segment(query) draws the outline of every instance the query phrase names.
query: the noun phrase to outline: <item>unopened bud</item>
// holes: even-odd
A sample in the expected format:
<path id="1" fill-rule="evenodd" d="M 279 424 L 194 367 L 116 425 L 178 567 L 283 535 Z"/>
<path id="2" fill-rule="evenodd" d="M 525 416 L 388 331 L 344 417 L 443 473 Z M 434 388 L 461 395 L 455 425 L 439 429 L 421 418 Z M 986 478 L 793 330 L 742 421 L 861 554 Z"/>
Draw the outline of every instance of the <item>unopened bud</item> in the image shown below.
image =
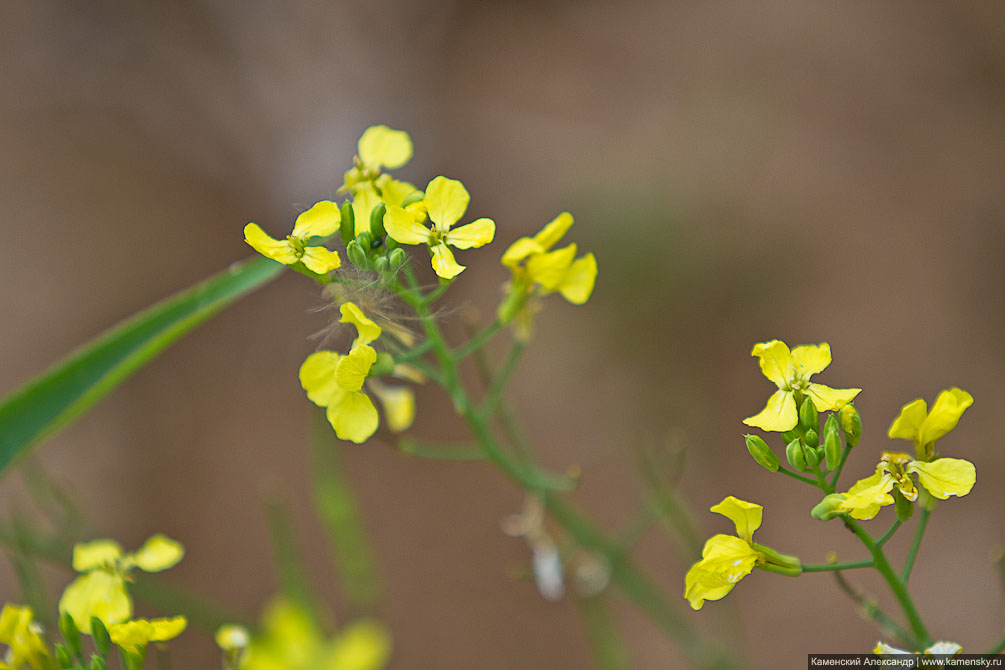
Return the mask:
<path id="1" fill-rule="evenodd" d="M 383 202 L 372 208 L 370 219 L 370 231 L 374 240 L 380 240 L 385 236 L 384 219 L 386 211 L 386 206 Z"/>
<path id="2" fill-rule="evenodd" d="M 64 611 L 60 616 L 58 622 L 58 627 L 62 636 L 66 643 L 68 650 L 75 656 L 79 656 L 81 652 L 81 640 L 79 631 L 72 617 L 69 613 Z"/>
<path id="3" fill-rule="evenodd" d="M 96 655 L 91 655 L 89 670 L 106 670 L 107 666 L 107 662 L 103 657 Z"/>
<path id="4" fill-rule="evenodd" d="M 853 447 L 858 444 L 862 433 L 862 426 L 859 414 L 853 404 L 849 403 L 842 407 L 838 414 L 840 426 L 845 435 L 845 439 L 849 448 Z"/>
<path id="5" fill-rule="evenodd" d="M 54 648 L 56 660 L 59 666 L 59 668 L 64 669 L 72 668 L 74 663 L 71 653 L 67 646 L 62 644 L 56 644 Z"/>
<path id="6" fill-rule="evenodd" d="M 387 250 L 391 251 L 399 248 L 400 244 L 390 236 L 387 236 L 384 241 L 384 245 Z"/>
<path id="7" fill-rule="evenodd" d="M 816 431 L 811 429 L 806 432 L 805 437 L 805 442 L 808 446 L 812 447 L 816 447 L 819 443 L 819 439 L 818 435 Z"/>
<path id="8" fill-rule="evenodd" d="M 804 430 L 811 430 L 815 431 L 819 429 L 819 425 L 818 412 L 811 398 L 805 397 L 799 409 L 799 422 Z"/>
<path id="9" fill-rule="evenodd" d="M 378 352 L 376 360 L 369 372 L 369 376 L 374 377 L 378 377 L 390 375 L 392 373 L 394 366 L 394 361 L 392 356 L 386 352 Z"/>
<path id="10" fill-rule="evenodd" d="M 404 250 L 400 248 L 395 248 L 387 255 L 390 271 L 396 271 L 403 266 L 407 258 Z M 390 247 L 391 238 L 387 238 L 388 246 Z"/>
<path id="11" fill-rule="evenodd" d="M 387 273 L 389 269 L 389 262 L 387 256 L 377 256 L 374 260 L 373 265 L 375 271 L 382 275 Z"/>
<path id="12" fill-rule="evenodd" d="M 804 443 L 803 446 L 805 462 L 806 462 L 806 471 L 813 470 L 817 468 L 821 460 L 820 448 L 809 446 Z"/>
<path id="13" fill-rule="evenodd" d="M 822 501 L 815 506 L 811 511 L 812 518 L 822 521 L 828 521 L 846 513 L 840 508 L 845 499 L 845 495 L 836 493 L 825 496 Z"/>
<path id="14" fill-rule="evenodd" d="M 778 458 L 762 438 L 756 435 L 745 435 L 746 446 L 750 454 L 759 465 L 772 472 L 777 472 L 780 466 L 780 462 Z"/>
<path id="15" fill-rule="evenodd" d="M 828 417 L 824 431 L 824 451 L 826 466 L 829 471 L 835 470 L 840 463 L 842 455 L 842 448 L 836 420 L 833 414 Z"/>
<path id="16" fill-rule="evenodd" d="M 786 450 L 786 457 L 789 464 L 798 471 L 806 471 L 806 464 L 805 450 L 799 438 L 797 438 L 788 443 Z"/>
<path id="17" fill-rule="evenodd" d="M 368 251 L 372 248 L 373 236 L 369 231 L 364 231 L 356 236 L 356 241 L 360 246 L 363 250 Z"/>
<path id="18" fill-rule="evenodd" d="M 90 623 L 91 627 L 91 631 L 95 647 L 102 656 L 107 656 L 110 650 L 111 644 L 110 638 L 107 630 L 102 621 L 97 617 L 92 617 Z"/>
<path id="19" fill-rule="evenodd" d="M 351 201 L 346 201 L 342 206 L 340 212 L 341 216 L 340 229 L 340 234 L 343 244 L 346 248 L 355 235 L 355 230 L 354 213 Z"/>
<path id="20" fill-rule="evenodd" d="M 346 255 L 352 264 L 361 269 L 369 269 L 370 265 L 366 253 L 357 240 L 353 240 L 346 246 Z"/>
<path id="21" fill-rule="evenodd" d="M 795 430 L 791 430 L 782 433 L 781 436 L 782 440 L 785 444 L 789 444 L 792 440 L 800 438 L 799 432 Z"/>

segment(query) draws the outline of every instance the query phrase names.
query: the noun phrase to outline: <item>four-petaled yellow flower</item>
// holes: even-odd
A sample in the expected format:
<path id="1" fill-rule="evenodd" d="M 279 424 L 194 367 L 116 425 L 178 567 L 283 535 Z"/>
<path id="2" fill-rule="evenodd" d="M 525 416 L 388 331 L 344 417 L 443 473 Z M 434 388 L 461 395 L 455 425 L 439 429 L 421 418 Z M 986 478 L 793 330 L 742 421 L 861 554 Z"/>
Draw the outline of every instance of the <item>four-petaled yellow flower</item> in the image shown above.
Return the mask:
<path id="1" fill-rule="evenodd" d="M 169 618 L 148 619 L 136 619 L 112 625 L 108 629 L 110 640 L 126 652 L 142 658 L 145 653 L 147 645 L 151 642 L 164 642 L 173 639 L 183 632 L 187 626 L 187 619 L 182 615 Z"/>
<path id="2" fill-rule="evenodd" d="M 907 439 L 914 442 L 917 459 L 930 460 L 934 453 L 934 445 L 936 441 L 955 428 L 964 411 L 973 404 L 973 397 L 965 391 L 955 387 L 941 392 L 933 405 L 931 412 L 928 412 L 926 402 L 919 398 L 904 406 L 888 431 L 888 437 Z"/>
<path id="3" fill-rule="evenodd" d="M 132 569 L 137 568 L 147 572 L 158 572 L 174 566 L 183 558 L 184 550 L 181 544 L 163 535 L 153 535 L 137 552 L 125 554 L 119 544 L 113 540 L 101 539 L 75 545 L 73 555 L 73 569 L 84 574 L 75 579 L 64 591 L 58 606 L 60 613 L 69 613 L 79 630 L 88 635 L 91 631 L 91 618 L 96 617 L 108 627 L 130 619 L 134 610 L 132 600 L 126 589 L 125 583 Z"/>
<path id="4" fill-rule="evenodd" d="M 445 279 L 453 279 L 466 268 L 456 262 L 449 246 L 461 249 L 477 248 L 489 243 L 494 239 L 495 223 L 491 219 L 481 218 L 458 228 L 450 229 L 464 214 L 470 201 L 470 195 L 460 181 L 438 176 L 428 183 L 422 203 L 433 225 L 430 229 L 422 224 L 421 217 L 414 212 L 396 205 L 388 204 L 384 219 L 384 227 L 390 237 L 402 244 L 427 244 L 432 254 L 432 267 L 438 276 Z"/>
<path id="5" fill-rule="evenodd" d="M 375 620 L 361 619 L 348 624 L 332 637 L 327 637 L 307 611 L 289 601 L 277 600 L 268 607 L 264 615 L 261 633 L 252 640 L 241 664 L 242 670 L 380 670 L 386 666 L 391 652 L 391 638 L 385 627 Z"/>
<path id="6" fill-rule="evenodd" d="M 971 491 L 976 481 L 975 465 L 963 459 L 940 458 L 927 462 L 912 459 L 907 453 L 887 453 L 882 458 L 873 475 L 856 483 L 844 494 L 832 494 L 828 498 L 832 501 L 831 508 L 834 513 L 847 513 L 854 519 L 867 520 L 873 518 L 883 506 L 894 504 L 894 499 L 890 494 L 895 486 L 908 501 L 917 500 L 918 492 L 910 474 L 916 474 L 921 487 L 934 497 L 943 500 L 951 496 L 965 496 Z"/>
<path id="7" fill-rule="evenodd" d="M 855 398 L 862 389 L 835 389 L 809 381 L 810 376 L 823 371 L 831 362 L 830 344 L 799 346 L 790 351 L 787 345 L 779 340 L 756 344 L 751 355 L 759 357 L 762 373 L 780 389 L 770 397 L 764 410 L 754 416 L 744 419 L 743 423 L 766 431 L 783 432 L 793 429 L 798 423 L 797 399 L 808 398 L 819 412 L 838 410 Z"/>
<path id="8" fill-rule="evenodd" d="M 769 563 L 775 565 L 788 574 L 797 574 L 801 568 L 798 559 L 782 555 L 768 548 L 753 542 L 752 535 L 761 524 L 763 507 L 728 495 L 721 503 L 710 508 L 712 512 L 721 514 L 734 522 L 737 536 L 718 534 L 709 539 L 704 546 L 701 560 L 692 566 L 685 577 L 685 597 L 695 610 L 701 609 L 706 600 L 717 600 L 729 593 L 738 581 L 750 573 L 756 565 Z"/>
<path id="9" fill-rule="evenodd" d="M 361 390 L 377 358 L 377 352 L 369 345 L 381 335 L 381 328 L 364 314 L 355 303 L 347 302 L 340 306 L 341 322 L 354 324 L 359 334 L 347 355 L 325 350 L 312 353 L 302 364 L 299 374 L 301 384 L 311 401 L 326 409 L 326 416 L 340 439 L 361 443 L 368 439 L 377 429 L 379 422 L 377 411 L 368 395 Z M 414 395 L 410 389 L 371 384 L 375 393 L 384 405 L 389 427 L 396 432 L 411 426 L 415 411 Z"/>
<path id="10" fill-rule="evenodd" d="M 313 237 L 326 237 L 333 234 L 339 228 L 341 217 L 338 207 L 332 201 L 321 201 L 298 216 L 291 234 L 282 240 L 276 240 L 264 232 L 261 227 L 254 223 L 247 224 L 244 230 L 246 243 L 263 255 L 285 265 L 295 265 L 300 262 L 310 272 L 320 275 L 326 274 L 341 266 L 341 262 L 337 253 L 322 246 L 307 246 L 307 241 Z"/>
<path id="11" fill-rule="evenodd" d="M 381 169 L 396 169 L 405 165 L 412 158 L 413 144 L 407 132 L 390 128 L 385 125 L 377 125 L 366 128 L 358 143 L 357 164 L 345 174 L 345 181 L 341 190 L 349 190 L 353 195 L 352 205 L 355 224 L 355 236 L 370 229 L 370 218 L 372 209 L 382 202 L 388 205 L 402 206 L 404 199 L 419 192 L 411 183 L 393 179 L 387 174 L 381 174 Z"/>
<path id="12" fill-rule="evenodd" d="M 53 670 L 57 667 L 49 653 L 41 634 L 41 626 L 33 620 L 33 612 L 31 607 L 5 604 L 0 614 L 0 643 L 8 647 L 5 654 L 0 655 L 0 668 L 20 670 L 26 666 L 34 670 Z"/>

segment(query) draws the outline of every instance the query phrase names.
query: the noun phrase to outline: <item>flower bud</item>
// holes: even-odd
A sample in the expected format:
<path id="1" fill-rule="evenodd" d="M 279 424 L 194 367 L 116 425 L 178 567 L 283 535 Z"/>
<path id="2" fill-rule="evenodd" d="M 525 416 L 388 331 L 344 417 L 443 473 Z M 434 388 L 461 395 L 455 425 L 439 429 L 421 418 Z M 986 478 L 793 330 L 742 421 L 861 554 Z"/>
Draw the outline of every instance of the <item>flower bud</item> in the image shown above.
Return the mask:
<path id="1" fill-rule="evenodd" d="M 106 670 L 107 666 L 107 662 L 103 657 L 96 655 L 92 655 L 90 663 L 89 670 Z"/>
<path id="2" fill-rule="evenodd" d="M 340 234 L 343 244 L 346 248 L 355 235 L 355 229 L 354 214 L 351 201 L 346 201 L 342 206 L 340 212 L 341 216 L 340 229 Z"/>
<path id="3" fill-rule="evenodd" d="M 366 253 L 363 248 L 357 240 L 353 240 L 346 246 L 346 255 L 352 264 L 361 269 L 369 269 L 370 265 Z"/>
<path id="4" fill-rule="evenodd" d="M 395 250 L 395 249 L 399 248 L 400 244 L 390 236 L 386 236 L 384 240 L 384 244 L 385 248 L 389 251 Z"/>
<path id="5" fill-rule="evenodd" d="M 403 266 L 407 258 L 405 252 L 402 248 L 395 247 L 390 252 L 387 257 L 388 258 L 389 268 L 392 271 L 396 271 Z M 389 248 L 392 241 L 392 238 L 387 238 Z"/>
<path id="6" fill-rule="evenodd" d="M 787 444 L 786 451 L 786 457 L 789 464 L 798 471 L 806 471 L 806 462 L 805 451 L 800 439 L 798 437 Z"/>
<path id="7" fill-rule="evenodd" d="M 370 230 L 373 240 L 382 240 L 385 234 L 384 223 L 384 218 L 386 211 L 386 205 L 382 202 L 372 209 L 370 219 Z"/>
<path id="8" fill-rule="evenodd" d="M 846 499 L 844 494 L 833 493 L 826 496 L 811 511 L 812 518 L 822 521 L 828 521 L 836 517 L 846 513 L 840 509 L 841 503 Z"/>
<path id="9" fill-rule="evenodd" d="M 91 631 L 95 647 L 102 656 L 107 656 L 111 647 L 111 641 L 107 630 L 102 621 L 97 617 L 92 617 L 90 622 L 91 626 Z"/>
<path id="10" fill-rule="evenodd" d="M 826 462 L 826 466 L 829 471 L 833 471 L 839 466 L 842 455 L 842 448 L 836 419 L 833 414 L 829 415 L 824 428 L 824 453 Z"/>
<path id="11" fill-rule="evenodd" d="M 375 271 L 382 275 L 387 273 L 389 269 L 389 262 L 387 256 L 377 256 L 374 260 L 373 264 Z"/>
<path id="12" fill-rule="evenodd" d="M 786 444 L 789 444 L 791 441 L 800 437 L 799 433 L 795 430 L 790 430 L 792 431 L 787 431 L 781 434 L 782 441 Z"/>
<path id="13" fill-rule="evenodd" d="M 859 414 L 853 404 L 849 403 L 840 410 L 838 414 L 840 426 L 845 435 L 845 439 L 849 448 L 853 447 L 858 444 L 860 438 L 862 433 L 862 426 Z"/>
<path id="14" fill-rule="evenodd" d="M 72 668 L 74 664 L 73 662 L 73 658 L 69 649 L 63 644 L 56 644 L 54 648 L 56 660 L 60 669 L 65 669 Z"/>
<path id="15" fill-rule="evenodd" d="M 799 423 L 804 430 L 819 430 L 819 425 L 818 412 L 812 400 L 807 397 L 803 401 L 799 409 Z"/>
<path id="16" fill-rule="evenodd" d="M 392 373 L 394 366 L 394 361 L 392 356 L 386 352 L 378 352 L 375 363 L 371 366 L 368 377 L 378 377 L 390 375 Z"/>
<path id="17" fill-rule="evenodd" d="M 818 446 L 819 442 L 819 438 L 816 430 L 811 429 L 806 432 L 804 441 L 806 445 L 810 447 L 814 447 Z"/>
<path id="18" fill-rule="evenodd" d="M 745 435 L 746 446 L 750 454 L 759 465 L 772 472 L 777 472 L 780 466 L 780 462 L 778 458 L 762 438 L 756 435 Z"/>
<path id="19" fill-rule="evenodd" d="M 58 621 L 58 627 L 63 638 L 70 653 L 75 656 L 79 656 L 81 652 L 81 641 L 79 631 L 71 615 L 67 612 L 62 612 Z"/>
<path id="20" fill-rule="evenodd" d="M 364 251 L 368 252 L 372 248 L 373 236 L 369 231 L 365 231 L 358 234 L 355 240 Z"/>
<path id="21" fill-rule="evenodd" d="M 807 471 L 812 470 L 817 468 L 821 460 L 820 449 L 807 445 L 804 442 L 802 445 L 806 466 L 805 470 Z"/>

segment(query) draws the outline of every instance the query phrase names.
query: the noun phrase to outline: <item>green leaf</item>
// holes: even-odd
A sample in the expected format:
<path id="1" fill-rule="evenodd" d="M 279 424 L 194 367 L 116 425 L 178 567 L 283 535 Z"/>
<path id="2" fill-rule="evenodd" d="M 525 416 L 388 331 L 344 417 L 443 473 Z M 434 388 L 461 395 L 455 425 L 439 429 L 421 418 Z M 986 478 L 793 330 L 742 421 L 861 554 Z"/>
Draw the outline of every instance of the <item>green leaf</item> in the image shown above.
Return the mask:
<path id="1" fill-rule="evenodd" d="M 217 313 L 240 297 L 275 278 L 284 266 L 265 258 L 255 257 L 232 265 L 226 270 L 184 291 L 155 304 L 107 331 L 5 398 L 0 405 L 0 474 L 30 446 L 72 422 L 142 366 L 179 338 Z"/>

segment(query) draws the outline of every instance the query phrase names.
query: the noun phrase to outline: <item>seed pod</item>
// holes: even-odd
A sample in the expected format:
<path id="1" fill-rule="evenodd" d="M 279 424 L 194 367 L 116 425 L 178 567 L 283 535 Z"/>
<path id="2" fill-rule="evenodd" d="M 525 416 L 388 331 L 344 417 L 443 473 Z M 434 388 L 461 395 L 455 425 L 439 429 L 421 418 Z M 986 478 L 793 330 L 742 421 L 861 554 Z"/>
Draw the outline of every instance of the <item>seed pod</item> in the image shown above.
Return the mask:
<path id="1" fill-rule="evenodd" d="M 772 472 L 777 472 L 780 466 L 780 462 L 778 458 L 762 438 L 755 435 L 745 435 L 746 446 L 750 454 L 759 465 Z"/>
<path id="2" fill-rule="evenodd" d="M 354 213 L 351 201 L 346 201 L 342 206 L 340 212 L 341 216 L 340 229 L 340 235 L 344 246 L 347 247 L 350 242 L 355 236 L 355 230 Z"/>

